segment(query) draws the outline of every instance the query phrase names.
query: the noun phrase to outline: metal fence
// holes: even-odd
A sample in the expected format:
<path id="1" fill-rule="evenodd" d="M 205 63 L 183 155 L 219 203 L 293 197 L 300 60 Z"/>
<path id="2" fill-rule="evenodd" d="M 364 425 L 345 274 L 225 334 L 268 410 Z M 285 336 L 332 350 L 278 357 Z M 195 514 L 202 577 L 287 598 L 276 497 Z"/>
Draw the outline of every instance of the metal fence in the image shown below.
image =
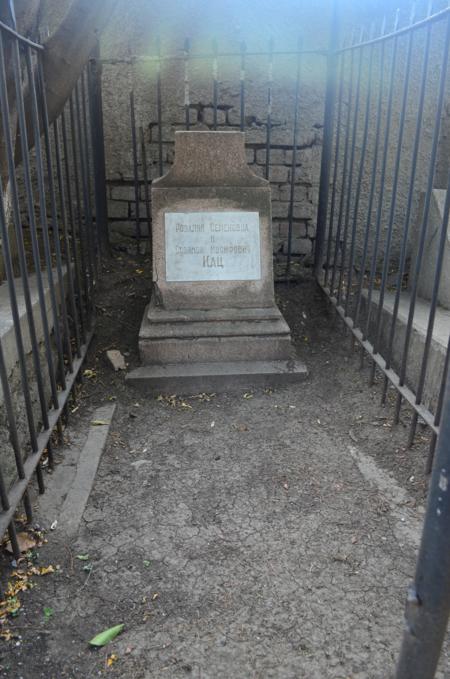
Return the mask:
<path id="1" fill-rule="evenodd" d="M 384 21 L 379 31 L 363 31 L 342 46 L 331 45 L 328 64 L 328 78 L 315 259 L 315 271 L 319 283 L 338 314 L 361 348 L 361 367 L 366 353 L 370 359 L 370 385 L 378 369 L 382 376 L 382 403 L 386 403 L 389 385 L 395 389 L 394 421 L 398 424 L 403 401 L 413 408 L 408 444 L 413 444 L 419 420 L 432 429 L 427 471 L 432 471 L 425 521 L 414 583 L 408 590 L 404 637 L 395 675 L 397 679 L 434 678 L 447 628 L 450 606 L 449 474 L 450 462 L 450 375 L 448 369 L 450 349 L 448 323 L 441 330 L 441 360 L 433 366 L 432 348 L 440 306 L 440 287 L 444 272 L 450 211 L 450 175 L 448 158 L 438 158 L 444 135 L 442 126 L 449 89 L 450 7 L 432 14 L 430 2 L 428 15 L 418 19 L 412 14 L 408 25 L 399 27 L 398 14 L 389 29 Z M 420 298 L 426 288 L 427 298 L 422 326 L 422 341 L 414 347 L 418 318 L 425 307 Z M 442 191 L 440 210 L 433 214 L 436 187 Z M 436 398 L 427 398 L 426 388 L 434 382 Z M 429 242 L 435 242 L 430 254 Z"/>
<path id="2" fill-rule="evenodd" d="M 408 25 L 399 27 L 398 15 L 389 27 L 385 22 L 378 30 L 363 31 L 330 54 L 324 144 L 315 259 L 315 265 L 318 281 L 338 313 L 361 346 L 362 358 L 366 352 L 371 359 L 370 384 L 374 382 L 376 369 L 383 375 L 382 403 L 386 402 L 389 384 L 396 389 L 395 422 L 399 421 L 402 401 L 412 406 L 413 414 L 409 435 L 409 446 L 413 443 L 419 419 L 431 429 L 432 437 L 427 469 L 430 471 L 439 428 L 449 356 L 448 345 L 445 359 L 432 370 L 431 357 L 446 245 L 450 198 L 448 190 L 434 238 L 438 245 L 434 253 L 426 257 L 435 187 L 446 189 L 448 180 L 442 180 L 442 166 L 438 169 L 442 122 L 449 81 L 450 12 L 449 8 L 418 19 L 411 15 Z M 413 352 L 417 319 L 425 308 L 423 344 Z M 422 292 L 424 275 L 428 280 L 429 302 L 418 310 Z M 426 395 L 428 385 L 434 386 L 438 379 L 440 386 L 433 396 Z"/>
<path id="3" fill-rule="evenodd" d="M 1 416 L 8 428 L 8 434 L 0 446 L 0 536 L 8 529 L 13 552 L 17 559 L 20 555 L 14 520 L 16 511 L 22 502 L 28 522 L 32 520 L 32 508 L 28 490 L 29 483 L 36 477 L 40 494 L 44 492 L 43 463 L 51 468 L 54 460 L 53 446 L 59 437 L 52 436 L 55 429 L 62 435 L 62 420 L 67 417 L 68 398 L 77 379 L 93 333 L 94 313 L 93 299 L 98 269 L 99 248 L 94 206 L 98 205 L 101 192 L 94 192 L 92 138 L 96 109 L 95 74 L 85 69 L 59 117 L 51 123 L 48 119 L 41 54 L 43 47 L 19 35 L 13 27 L 0 23 L 0 108 L 2 131 L 2 157 L 5 161 L 0 192 L 0 212 L 1 258 L 4 266 L 3 299 L 5 317 L 11 319 L 0 342 Z M 6 334 L 9 330 L 13 340 L 8 345 Z"/>
<path id="4" fill-rule="evenodd" d="M 149 73 L 148 87 L 129 92 L 129 106 L 133 170 L 134 200 L 132 207 L 138 249 L 145 230 L 151 219 L 150 193 L 147 182 L 167 172 L 172 160 L 171 148 L 175 131 L 200 129 L 240 131 L 245 133 L 247 151 L 258 155 L 258 159 L 249 156 L 248 161 L 252 169 L 271 181 L 275 191 L 283 187 L 283 204 L 275 205 L 283 211 L 274 213 L 274 231 L 282 226 L 284 243 L 283 258 L 287 276 L 291 274 L 295 237 L 301 232 L 312 241 L 314 232 L 312 204 L 317 198 L 311 199 L 311 214 L 300 213 L 305 186 L 311 187 L 311 179 L 302 176 L 302 150 L 311 146 L 311 135 L 320 148 L 327 51 L 323 49 L 304 49 L 300 40 L 296 49 L 280 49 L 271 40 L 265 49 L 251 50 L 243 41 L 237 51 L 221 49 L 216 41 L 211 41 L 211 51 L 197 51 L 191 50 L 191 41 L 187 39 L 177 52 L 163 52 L 158 40 L 154 56 L 137 56 L 124 59 L 103 59 L 102 65 L 129 68 L 131 82 L 134 67 L 147 68 Z M 308 116 L 302 115 L 312 99 L 320 101 Z M 317 155 L 317 169 L 321 161 Z M 313 98 L 309 92 L 316 90 Z M 253 81 L 258 78 L 258 87 Z M 279 160 L 282 153 L 285 160 Z"/>

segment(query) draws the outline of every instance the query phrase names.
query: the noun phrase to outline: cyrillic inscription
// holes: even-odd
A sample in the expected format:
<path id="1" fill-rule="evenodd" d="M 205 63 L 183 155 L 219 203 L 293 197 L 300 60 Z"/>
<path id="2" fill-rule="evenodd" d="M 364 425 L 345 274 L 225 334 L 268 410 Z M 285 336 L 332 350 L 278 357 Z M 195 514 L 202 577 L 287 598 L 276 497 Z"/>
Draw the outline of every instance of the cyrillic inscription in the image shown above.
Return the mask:
<path id="1" fill-rule="evenodd" d="M 165 213 L 166 279 L 169 282 L 181 282 L 217 280 L 259 280 L 261 276 L 259 212 L 231 211 L 221 212 Z"/>

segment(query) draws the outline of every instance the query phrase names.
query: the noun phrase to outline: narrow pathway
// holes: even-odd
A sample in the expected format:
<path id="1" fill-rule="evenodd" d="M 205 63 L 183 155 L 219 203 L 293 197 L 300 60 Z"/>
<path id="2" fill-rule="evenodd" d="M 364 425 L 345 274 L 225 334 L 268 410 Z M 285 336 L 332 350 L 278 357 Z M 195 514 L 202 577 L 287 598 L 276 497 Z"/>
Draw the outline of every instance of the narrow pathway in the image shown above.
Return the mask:
<path id="1" fill-rule="evenodd" d="M 127 679 L 384 679 L 391 677 L 401 638 L 405 592 L 414 570 L 416 545 L 420 536 L 424 484 L 420 444 L 411 453 L 404 450 L 404 429 L 389 427 L 389 410 L 378 407 L 378 390 L 366 387 L 366 374 L 357 372 L 358 359 L 349 356 L 342 332 L 332 329 L 323 302 L 312 284 L 305 283 L 282 293 L 281 305 L 295 327 L 298 344 L 312 375 L 307 383 L 279 390 L 152 400 L 124 385 L 122 373 L 114 374 L 104 359 L 104 350 L 113 347 L 128 352 L 131 365 L 137 357 L 127 343 L 137 327 L 145 296 L 143 283 L 133 310 L 121 315 L 124 295 L 107 284 L 98 304 L 108 322 L 102 323 L 88 366 L 96 374 L 86 385 L 82 402 L 67 435 L 86 433 L 94 408 L 113 399 L 118 408 L 77 538 L 71 539 L 55 529 L 42 553 L 61 565 L 61 572 L 29 592 L 22 624 L 38 620 L 39 634 L 24 633 L 20 648 L 6 650 L 3 660 L 15 671 L 0 676 L 55 679 L 106 676 Z M 106 648 L 92 651 L 86 643 L 95 633 L 122 622 L 124 632 Z M 39 620 L 43 606 L 52 606 L 53 614 L 44 626 Z M 440 679 L 450 674 L 449 657 L 443 659 Z"/>

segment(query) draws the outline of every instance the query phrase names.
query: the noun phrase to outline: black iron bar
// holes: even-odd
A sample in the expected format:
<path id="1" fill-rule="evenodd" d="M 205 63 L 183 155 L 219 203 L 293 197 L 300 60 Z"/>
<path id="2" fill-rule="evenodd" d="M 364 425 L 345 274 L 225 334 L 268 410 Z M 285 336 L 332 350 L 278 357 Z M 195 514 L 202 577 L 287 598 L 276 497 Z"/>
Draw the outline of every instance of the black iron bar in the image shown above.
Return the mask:
<path id="1" fill-rule="evenodd" d="M 3 38 L 0 30 L 0 109 L 2 121 L 3 136 L 6 150 L 11 200 L 18 257 L 30 339 L 32 351 L 33 364 L 35 372 L 42 417 L 43 426 L 48 428 L 47 407 L 47 400 L 45 394 L 40 356 L 39 355 L 36 329 L 32 307 L 26 257 L 19 200 L 19 194 L 14 159 L 14 152 L 11 133 L 11 128 L 9 124 L 9 107 L 7 93 Z M 19 359 L 23 350 L 23 339 L 17 339 L 17 332 L 21 334 L 20 323 L 16 330 L 16 322 L 18 318 L 18 310 L 13 275 L 14 277 L 12 259 L 9 267 L 10 275 L 8 281 L 10 298 L 14 316 L 14 324 L 16 335 L 16 341 L 19 352 Z M 4 257 L 10 252 L 8 228 L 5 220 L 4 225 L 5 233 L 2 234 L 3 252 Z M 30 390 L 23 385 L 25 396 Z M 27 416 L 30 407 L 26 404 Z M 13 66 L 15 73 L 17 69 Z M 8 272 L 8 261 L 6 267 Z"/>
<path id="2" fill-rule="evenodd" d="M 157 106 L 158 143 L 159 163 L 159 175 L 163 176 L 163 147 L 162 114 L 161 70 L 161 48 L 160 41 L 158 38 L 157 47 L 157 79 L 156 84 Z"/>
<path id="3" fill-rule="evenodd" d="M 218 74 L 218 49 L 217 42 L 215 39 L 213 42 L 212 75 L 213 81 L 213 129 L 217 131 L 218 113 L 218 93 L 219 89 Z"/>
<path id="4" fill-rule="evenodd" d="M 18 41 L 24 45 L 27 45 L 35 50 L 40 51 L 45 49 L 44 45 L 34 42 L 19 33 L 10 26 L 1 21 L 0 22 L 0 31 L 4 31 L 12 36 Z"/>
<path id="5" fill-rule="evenodd" d="M 13 519 L 8 526 L 8 532 L 10 540 L 12 552 L 15 559 L 18 560 L 21 556 L 21 552 L 17 538 L 17 534 L 14 522 L 13 523 Z"/>
<path id="6" fill-rule="evenodd" d="M 189 63 L 190 41 L 186 37 L 184 45 L 184 97 L 185 119 L 185 129 L 188 130 L 190 129 L 190 90 L 189 67 Z"/>
<path id="7" fill-rule="evenodd" d="M 441 121 L 446 88 L 446 83 L 450 44 L 450 14 L 448 14 L 440 76 L 432 145 L 429 162 L 428 177 L 421 223 L 419 232 L 417 256 L 414 268 L 410 298 L 410 303 L 399 376 L 401 385 L 406 380 L 407 361 L 409 352 L 418 288 L 419 278 L 421 269 L 428 224 L 428 220 L 433 188 L 436 160 L 440 135 Z M 398 393 L 395 412 L 395 422 L 399 420 L 401 404 L 401 394 Z"/>
<path id="8" fill-rule="evenodd" d="M 396 679 L 434 679 L 447 628 L 450 610 L 450 460 L 450 374 L 448 374 L 442 411 L 442 420 L 428 496 L 428 500 L 414 582 L 408 589 L 403 640 L 397 666 Z"/>
<path id="9" fill-rule="evenodd" d="M 72 167 L 74 182 L 76 207 L 77 213 L 78 235 L 77 239 L 80 253 L 80 260 L 83 286 L 86 323 L 87 327 L 90 328 L 90 274 L 87 261 L 85 237 L 85 226 L 83 217 L 81 192 L 79 170 L 80 172 L 81 159 L 78 151 L 79 143 L 78 137 L 79 131 L 75 114 L 76 112 L 75 91 L 73 91 L 69 101 L 70 129 L 71 135 L 72 157 L 73 160 Z"/>
<path id="10" fill-rule="evenodd" d="M 450 13 L 450 7 L 448 7 L 417 22 L 411 26 L 409 25 L 401 29 L 397 29 L 392 32 L 359 44 L 358 47 L 361 47 L 386 41 L 396 37 L 399 37 L 411 31 L 414 31 L 441 20 Z M 348 47 L 338 50 L 338 53 L 349 50 L 351 48 Z"/>
<path id="11" fill-rule="evenodd" d="M 348 100 L 347 113 L 345 125 L 345 137 L 344 152 L 341 179 L 341 186 L 338 215 L 333 261 L 333 269 L 330 286 L 330 290 L 334 291 L 338 264 L 338 259 L 344 211 L 345 190 L 347 182 L 349 147 L 350 137 L 351 115 L 353 95 L 353 84 L 354 70 L 355 50 L 351 50 L 350 68 L 348 90 Z M 355 42 L 354 34 L 351 41 Z"/>
<path id="12" fill-rule="evenodd" d="M 450 357 L 450 335 L 449 335 L 441 383 L 434 422 L 436 429 L 440 426 L 445 388 L 449 369 Z M 437 434 L 433 431 L 432 431 L 428 457 L 426 464 L 426 474 L 430 473 L 432 468 L 437 440 Z"/>
<path id="13" fill-rule="evenodd" d="M 269 43 L 268 71 L 267 80 L 267 106 L 266 129 L 266 152 L 265 173 L 265 177 L 268 181 L 270 170 L 270 159 L 271 139 L 272 117 L 273 93 L 273 40 L 271 39 Z"/>
<path id="14" fill-rule="evenodd" d="M 395 213 L 397 202 L 397 195 L 401 164 L 405 121 L 408 104 L 413 42 L 414 33 L 408 33 L 408 39 L 405 70 L 403 77 L 403 89 L 399 123 L 398 136 L 396 142 L 396 149 L 391 201 L 388 220 L 386 239 L 384 249 L 384 257 L 381 282 L 378 300 L 374 346 L 375 354 L 379 349 L 382 314 L 384 306 L 384 300 L 390 266 L 390 258 L 392 239 L 394 227 Z M 375 369 L 375 364 L 371 365 L 371 382 L 373 382 Z M 414 20 L 415 7 L 413 6 L 412 14 L 410 20 L 410 24 L 413 24 Z"/>
<path id="15" fill-rule="evenodd" d="M 39 211 L 42 230 L 44 253 L 49 289 L 50 305 L 52 313 L 54 335 L 57 353 L 58 375 L 61 386 L 65 389 L 65 371 L 64 356 L 55 286 L 47 213 L 46 195 L 42 154 L 41 135 L 39 120 L 39 110 L 30 48 L 26 46 L 25 51 L 27 74 L 29 82 L 30 104 L 36 161 L 35 165 L 39 200 Z M 45 316 L 45 302 L 42 302 L 43 306 L 42 312 Z"/>
<path id="16" fill-rule="evenodd" d="M 95 195 L 96 229 L 102 253 L 108 256 L 111 254 L 110 248 L 108 224 L 108 205 L 106 189 L 106 175 L 103 118 L 102 85 L 102 69 L 100 59 L 100 50 L 98 40 L 89 61 L 88 74 L 88 86 L 90 110 L 90 124 L 94 179 Z"/>
<path id="17" fill-rule="evenodd" d="M 323 270 L 323 253 L 325 244 L 329 195 L 329 186 L 332 158 L 333 136 L 333 122 L 336 94 L 336 77 L 339 58 L 335 54 L 338 37 L 338 1 L 334 0 L 332 6 L 331 20 L 329 30 L 330 37 L 329 44 L 329 50 L 327 58 L 326 92 L 325 97 L 322 151 L 320 174 L 316 234 L 314 246 L 314 269 L 317 277 L 322 276 Z M 336 160 L 338 156 L 340 129 L 339 131 L 342 103 L 342 78 L 343 72 L 341 72 L 339 82 L 339 96 L 336 141 Z M 325 278 L 328 279 L 330 249 L 331 245 L 329 240 L 327 246 L 327 251 L 325 267 Z M 337 169 L 336 164 L 333 179 L 333 192 L 331 201 L 334 209 L 335 183 Z M 329 236 L 331 239 L 333 228 L 333 217 L 330 213 L 330 229 Z M 341 57 L 341 67 L 345 61 Z"/>
<path id="18" fill-rule="evenodd" d="M 64 108 L 61 114 L 61 122 L 64 162 L 64 168 L 66 183 L 68 209 L 69 225 L 73 259 L 75 274 L 74 278 L 75 282 L 75 289 L 77 294 L 80 325 L 81 342 L 85 343 L 86 339 L 81 277 L 75 221 L 71 175 L 71 167 L 69 159 L 69 146 L 67 136 L 66 118 Z M 72 166 L 74 176 L 76 172 L 75 160 L 74 158 Z"/>
<path id="19" fill-rule="evenodd" d="M 335 145 L 333 174 L 329 215 L 328 222 L 329 222 L 324 284 L 327 285 L 331 266 L 330 265 L 334 220 L 336 197 L 336 191 L 339 168 L 339 159 L 341 135 L 341 121 L 344 85 L 343 84 L 345 65 L 345 55 L 341 55 L 339 69 L 339 89 L 337 111 L 336 124 Z M 321 265 L 322 257 L 318 254 L 316 272 L 320 277 L 321 273 L 319 269 Z M 324 215 L 318 217 L 318 224 L 320 219 L 326 219 L 326 211 L 323 207 Z M 325 201 L 327 197 L 323 196 L 319 201 L 319 211 L 320 209 L 320 200 Z M 316 246 L 316 252 L 319 253 L 320 246 Z M 325 192 L 324 188 L 321 192 Z M 327 115 L 332 115 L 332 112 Z"/>
<path id="20" fill-rule="evenodd" d="M 3 389 L 3 394 L 6 396 L 5 401 L 7 411 L 8 423 L 13 422 L 14 432 L 10 433 L 10 439 L 12 440 L 13 436 L 17 436 L 17 430 L 12 404 L 11 396 L 5 363 L 3 349 L 3 348 L 0 342 L 0 383 Z M 8 495 L 5 484 L 3 474 L 0 467 L 0 500 L 3 511 L 8 510 L 10 506 Z"/>
<path id="21" fill-rule="evenodd" d="M 148 231 L 149 253 L 150 259 L 152 255 L 152 243 L 151 220 L 151 202 L 149 186 L 149 182 L 147 160 L 144 131 L 141 126 L 139 130 L 140 134 L 142 166 L 142 170 L 144 185 L 144 195 L 146 211 L 147 225 Z"/>
<path id="22" fill-rule="evenodd" d="M 141 232 L 140 223 L 140 188 L 139 183 L 138 158 L 136 128 L 135 106 L 134 101 L 134 93 L 131 91 L 129 97 L 130 103 L 131 132 L 132 140 L 133 169 L 135 204 L 135 228 L 137 253 L 140 253 Z"/>
<path id="23" fill-rule="evenodd" d="M 374 46 L 370 46 L 367 74 L 366 78 L 367 82 L 366 101 L 364 116 L 363 136 L 361 146 L 361 150 L 355 195 L 352 219 L 351 242 L 350 247 L 347 288 L 345 306 L 345 312 L 348 316 L 350 302 L 352 295 L 353 272 L 355 264 L 356 242 L 359 208 L 362 183 L 365 167 L 367 144 L 369 134 L 370 114 L 372 103 L 372 88 L 373 70 Z"/>
<path id="24" fill-rule="evenodd" d="M 90 313 L 92 312 L 94 281 L 94 269 L 92 243 L 92 233 L 91 235 L 92 221 L 90 211 L 90 203 L 89 188 L 87 180 L 87 170 L 84 139 L 80 107 L 79 84 L 77 83 L 74 90 L 75 116 L 77 131 L 77 136 L 79 147 L 79 155 L 81 178 L 81 189 L 83 209 L 82 221 L 84 225 L 84 229 L 80 234 L 80 241 L 84 233 L 85 235 L 84 247 L 87 254 L 87 271 L 89 296 L 87 301 Z"/>
<path id="25" fill-rule="evenodd" d="M 98 271 L 98 265 L 99 247 L 97 235 L 97 222 L 94 218 L 92 206 L 92 198 L 93 194 L 91 184 L 91 161 L 90 157 L 92 148 L 89 142 L 91 136 L 89 133 L 89 126 L 91 122 L 87 117 L 88 113 L 87 98 L 85 80 L 86 72 L 82 71 L 79 81 L 81 97 L 81 106 L 82 138 L 84 154 L 84 167 L 87 202 L 87 221 L 88 245 L 91 258 L 93 271 L 92 290 L 94 286 Z"/>
<path id="26" fill-rule="evenodd" d="M 379 66 L 378 93 L 376 111 L 376 119 L 373 158 L 370 173 L 370 184 L 367 211 L 364 229 L 364 238 L 361 258 L 359 279 L 355 305 L 354 318 L 355 326 L 358 326 L 361 306 L 363 288 L 368 256 L 371 231 L 372 214 L 377 178 L 377 173 L 379 153 L 379 145 L 381 133 L 384 85 L 385 59 L 385 50 L 386 42 L 381 43 L 379 58 Z M 385 19 L 382 20 L 381 33 L 385 32 L 386 23 Z"/>
<path id="27" fill-rule="evenodd" d="M 428 70 L 431 40 L 431 33 L 432 25 L 428 24 L 426 32 L 419 89 L 413 148 L 410 163 L 410 173 L 405 215 L 403 222 L 401 246 L 399 260 L 398 271 L 396 279 L 396 290 L 386 354 L 386 363 L 390 368 L 392 357 L 397 319 L 399 310 L 401 294 L 407 259 L 409 243 L 409 234 L 415 190 L 415 184 L 421 139 L 421 135 L 428 76 Z M 383 388 L 382 401 L 385 402 L 388 386 L 388 382 L 385 378 Z"/>
<path id="28" fill-rule="evenodd" d="M 36 474 L 36 478 L 38 486 L 38 490 L 41 495 L 45 493 L 45 487 L 42 469 L 41 462 L 41 460 L 39 460 L 36 466 L 35 472 Z"/>
<path id="29" fill-rule="evenodd" d="M 49 439 L 46 450 L 47 450 L 47 455 L 49 467 L 52 471 L 54 468 L 54 459 L 53 448 L 51 443 L 51 439 Z M 59 434 L 59 430 L 58 428 L 58 432 Z"/>
<path id="30" fill-rule="evenodd" d="M 40 103 L 42 127 L 43 131 L 47 174 L 47 184 L 50 201 L 50 209 L 52 225 L 53 239 L 59 290 L 59 294 L 60 316 L 62 320 L 62 326 L 64 334 L 64 342 L 68 369 L 72 371 L 72 360 L 71 337 L 69 329 L 66 299 L 66 293 L 61 252 L 60 234 L 57 209 L 51 146 L 47 106 L 45 95 L 45 85 L 42 65 L 39 59 L 37 75 L 38 91 Z M 69 279 L 69 272 L 70 264 L 68 264 L 66 274 Z"/>
<path id="31" fill-rule="evenodd" d="M 245 129 L 245 83 L 246 61 L 246 45 L 243 40 L 240 45 L 240 129 L 243 133 Z"/>
<path id="32" fill-rule="evenodd" d="M 340 272 L 338 284 L 337 295 L 338 304 L 340 304 L 345 273 L 347 244 L 349 225 L 351 207 L 353 192 L 353 187 L 354 167 L 356 151 L 356 145 L 358 132 L 361 85 L 361 78 L 364 50 L 360 49 L 358 53 L 358 58 L 356 80 L 356 85 L 354 101 L 352 130 L 351 135 L 350 158 L 349 162 L 347 192 L 342 241 Z"/>
<path id="33" fill-rule="evenodd" d="M 384 196 L 386 185 L 386 175 L 388 163 L 393 100 L 395 87 L 395 79 L 397 63 L 398 39 L 396 36 L 393 41 L 389 73 L 388 95 L 384 134 L 383 150 L 380 171 L 380 182 L 378 194 L 378 202 L 375 221 L 375 234 L 372 249 L 372 254 L 368 288 L 367 293 L 367 308 L 364 334 L 365 338 L 369 336 L 372 313 L 372 301 L 377 270 L 377 264 L 382 228 L 382 219 L 384 203 Z M 395 21 L 395 28 L 398 25 L 399 13 L 397 10 Z M 370 373 L 369 384 L 373 383 L 374 373 Z"/>
<path id="34" fill-rule="evenodd" d="M 302 67 L 300 49 L 297 58 L 296 80 L 294 100 L 293 136 L 292 141 L 292 159 L 290 173 L 290 192 L 289 201 L 288 224 L 288 245 L 286 267 L 286 277 L 289 285 L 291 262 L 292 240 L 293 225 L 296 170 L 297 156 L 298 134 L 299 101 L 300 95 L 301 67 Z"/>
<path id="35" fill-rule="evenodd" d="M 57 179 L 62 230 L 64 255 L 66 263 L 68 286 L 68 294 L 73 323 L 76 355 L 80 357 L 80 351 L 81 341 L 75 295 L 75 288 L 72 263 L 71 250 L 67 222 L 67 215 L 65 195 L 62 167 L 59 134 L 59 119 L 56 119 L 53 124 L 53 131 Z"/>

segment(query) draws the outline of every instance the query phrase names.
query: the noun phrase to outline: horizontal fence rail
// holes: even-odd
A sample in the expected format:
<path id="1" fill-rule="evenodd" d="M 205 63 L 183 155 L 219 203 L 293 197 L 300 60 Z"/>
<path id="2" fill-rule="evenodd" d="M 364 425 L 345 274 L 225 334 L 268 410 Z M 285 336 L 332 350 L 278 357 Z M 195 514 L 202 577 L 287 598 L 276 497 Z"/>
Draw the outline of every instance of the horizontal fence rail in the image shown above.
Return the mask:
<path id="1" fill-rule="evenodd" d="M 408 444 L 413 444 L 419 420 L 429 426 L 432 434 L 427 467 L 430 471 L 439 428 L 445 381 L 448 369 L 450 329 L 441 305 L 446 292 L 442 292 L 443 269 L 448 268 L 447 229 L 450 207 L 449 163 L 440 151 L 449 81 L 450 7 L 422 18 L 411 16 L 408 25 L 399 27 L 398 14 L 390 28 L 384 22 L 377 34 L 372 30 L 354 37 L 330 55 L 328 68 L 334 84 L 327 91 L 324 149 L 328 144 L 330 150 L 322 168 L 315 259 L 315 269 L 319 283 L 351 333 L 371 360 L 370 385 L 374 382 L 376 369 L 383 377 L 382 402 L 386 402 L 389 384 L 397 391 L 394 409 L 394 422 L 399 422 L 402 402 L 408 403 L 413 411 Z"/>
<path id="2" fill-rule="evenodd" d="M 0 441 L 0 535 L 8 529 L 14 557 L 20 556 L 15 525 L 15 514 L 22 502 L 28 523 L 33 519 L 28 485 L 36 477 L 40 493 L 44 492 L 43 464 L 52 469 L 54 462 L 55 429 L 62 436 L 62 421 L 67 419 L 69 397 L 77 380 L 92 336 L 94 319 L 93 295 L 98 271 L 99 248 L 94 210 L 93 156 L 91 86 L 88 93 L 87 73 L 85 69 L 60 115 L 53 122 L 48 119 L 44 77 L 41 59 L 42 46 L 23 37 L 13 28 L 0 22 L 0 98 L 2 171 L 0 197 L 0 311 L 2 318 L 0 344 L 0 416 L 5 434 Z M 18 134 L 14 134 L 16 116 Z"/>

